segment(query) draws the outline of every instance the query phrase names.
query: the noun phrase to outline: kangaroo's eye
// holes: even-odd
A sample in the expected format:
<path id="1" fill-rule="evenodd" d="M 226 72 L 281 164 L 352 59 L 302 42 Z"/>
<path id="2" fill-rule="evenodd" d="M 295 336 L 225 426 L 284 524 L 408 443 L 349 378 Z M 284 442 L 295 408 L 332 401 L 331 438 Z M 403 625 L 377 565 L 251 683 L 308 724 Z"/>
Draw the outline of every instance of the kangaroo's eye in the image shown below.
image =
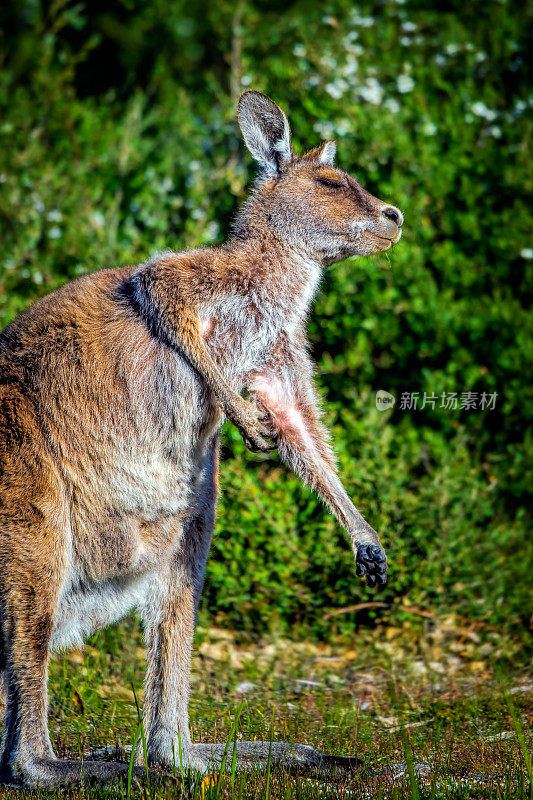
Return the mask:
<path id="1" fill-rule="evenodd" d="M 337 180 L 326 178 L 320 177 L 315 179 L 318 184 L 334 189 L 343 188 L 343 183 Z"/>

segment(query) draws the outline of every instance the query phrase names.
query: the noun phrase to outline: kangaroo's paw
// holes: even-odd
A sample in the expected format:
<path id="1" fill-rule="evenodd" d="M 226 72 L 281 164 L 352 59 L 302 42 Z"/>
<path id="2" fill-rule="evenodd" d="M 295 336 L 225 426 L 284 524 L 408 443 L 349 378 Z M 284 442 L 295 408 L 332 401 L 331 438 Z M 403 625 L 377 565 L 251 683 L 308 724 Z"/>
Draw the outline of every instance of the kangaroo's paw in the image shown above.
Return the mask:
<path id="1" fill-rule="evenodd" d="M 225 408 L 225 412 L 228 417 L 237 427 L 247 447 L 253 452 L 267 452 L 276 449 L 274 433 L 271 426 L 270 416 L 263 410 L 258 408 L 254 403 L 237 396 L 230 407 Z"/>
<path id="2" fill-rule="evenodd" d="M 278 766 L 289 771 L 308 771 L 314 774 L 343 775 L 359 771 L 362 767 L 362 762 L 356 758 L 327 755 L 309 746 L 296 743 L 276 742 L 254 742 L 238 741 L 237 746 L 236 765 L 239 770 L 266 769 L 269 762 L 274 766 Z M 233 744 L 226 750 L 226 745 L 214 743 L 200 743 L 192 745 L 191 750 L 194 755 L 207 765 L 208 769 L 220 769 L 225 753 L 226 757 L 225 768 L 230 770 L 233 759 Z"/>
<path id="3" fill-rule="evenodd" d="M 387 560 L 386 555 L 380 544 L 358 544 L 356 556 L 356 574 L 360 577 L 366 576 L 368 586 L 373 587 L 377 584 L 381 586 L 385 585 L 387 580 Z"/>

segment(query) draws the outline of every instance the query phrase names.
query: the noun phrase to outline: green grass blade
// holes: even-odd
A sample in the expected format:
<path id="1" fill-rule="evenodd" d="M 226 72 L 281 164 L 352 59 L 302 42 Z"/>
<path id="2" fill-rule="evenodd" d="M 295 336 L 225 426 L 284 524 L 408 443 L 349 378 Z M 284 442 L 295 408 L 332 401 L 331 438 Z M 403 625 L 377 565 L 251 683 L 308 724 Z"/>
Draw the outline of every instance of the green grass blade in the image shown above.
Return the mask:
<path id="1" fill-rule="evenodd" d="M 524 729 L 518 711 L 506 686 L 505 685 L 503 675 L 498 671 L 498 677 L 504 698 L 506 704 L 510 715 L 514 731 L 523 757 L 530 783 L 530 800 L 533 800 L 533 772 L 532 757 L 527 745 Z"/>
<path id="2" fill-rule="evenodd" d="M 180 770 L 182 789 L 185 790 L 184 766 L 183 763 L 183 752 L 181 736 L 181 732 L 178 728 L 178 742 L 179 752 Z M 174 744 L 173 747 L 174 749 Z"/>
<path id="3" fill-rule="evenodd" d="M 401 735 L 404 752 L 409 778 L 411 800 L 419 800 L 419 794 L 418 783 L 414 763 L 414 758 L 409 735 L 401 720 Z"/>
<path id="4" fill-rule="evenodd" d="M 172 739 L 172 754 L 173 758 L 172 769 L 174 778 L 177 778 L 177 770 L 176 765 L 175 750 L 174 739 Z"/>
<path id="5" fill-rule="evenodd" d="M 230 746 L 233 740 L 236 735 L 238 723 L 244 706 L 244 700 L 242 700 L 236 713 L 232 724 L 221 762 L 217 784 L 216 797 L 218 799 L 220 795 L 221 787 L 221 779 L 224 772 Z"/>
<path id="6" fill-rule="evenodd" d="M 237 755 L 237 730 L 235 729 L 234 743 L 233 741 L 234 746 L 232 755 L 231 772 L 231 795 L 233 800 L 234 796 L 235 780 L 236 771 Z"/>
<path id="7" fill-rule="evenodd" d="M 152 796 L 150 784 L 150 777 L 147 753 L 147 748 L 144 727 L 140 708 L 134 686 L 132 683 L 132 688 L 139 722 L 143 752 L 147 782 L 147 788 L 148 796 L 151 797 Z"/>
<path id="8" fill-rule="evenodd" d="M 270 785 L 271 763 L 272 746 L 274 733 L 275 707 L 272 710 L 272 715 L 270 733 L 269 747 L 269 751 L 267 769 L 266 789 L 265 794 L 265 800 L 269 800 L 270 792 Z"/>
<path id="9" fill-rule="evenodd" d="M 135 735 L 131 753 L 130 758 L 128 771 L 127 788 L 127 800 L 130 800 L 131 796 L 131 789 L 132 783 L 133 769 L 135 754 L 138 741 L 141 731 L 141 725 L 139 724 Z"/>

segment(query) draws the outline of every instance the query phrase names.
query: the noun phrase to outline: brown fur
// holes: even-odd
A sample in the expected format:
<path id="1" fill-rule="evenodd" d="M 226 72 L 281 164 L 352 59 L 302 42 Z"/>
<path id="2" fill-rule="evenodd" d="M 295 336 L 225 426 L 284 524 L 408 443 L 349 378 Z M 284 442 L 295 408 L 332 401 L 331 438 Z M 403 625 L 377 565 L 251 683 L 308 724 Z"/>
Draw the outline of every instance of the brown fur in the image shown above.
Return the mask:
<path id="1" fill-rule="evenodd" d="M 386 561 L 376 534 L 351 503 L 336 473 L 333 454 L 317 408 L 305 335 L 306 316 L 322 267 L 350 254 L 386 250 L 400 238 L 401 212 L 369 195 L 352 177 L 333 166 L 334 144 L 328 142 L 299 159 L 294 156 L 285 115 L 268 97 L 246 91 L 238 107 L 245 140 L 264 169 L 225 246 L 186 253 L 166 253 L 140 266 L 102 271 L 69 284 L 33 305 L 0 336 L 0 672 L 7 676 L 8 699 L 0 759 L 0 779 L 47 785 L 78 780 L 81 774 L 102 779 L 124 774 L 124 765 L 56 760 L 47 731 L 47 667 L 50 648 L 67 646 L 136 607 L 145 619 L 148 648 L 144 720 L 149 759 L 170 767 L 179 731 L 186 766 L 204 770 L 221 761 L 221 746 L 191 743 L 187 715 L 190 656 L 195 617 L 214 523 L 218 486 L 218 436 L 224 413 L 238 427 L 250 448 L 266 450 L 276 444 L 283 459 L 324 499 L 351 536 L 360 575 L 366 572 L 370 584 L 384 580 Z M 334 768 L 342 764 L 304 745 L 274 744 L 271 755 L 279 764 Z M 264 763 L 269 745 L 239 742 L 238 765 Z M 253 401 L 240 396 L 246 387 Z"/>

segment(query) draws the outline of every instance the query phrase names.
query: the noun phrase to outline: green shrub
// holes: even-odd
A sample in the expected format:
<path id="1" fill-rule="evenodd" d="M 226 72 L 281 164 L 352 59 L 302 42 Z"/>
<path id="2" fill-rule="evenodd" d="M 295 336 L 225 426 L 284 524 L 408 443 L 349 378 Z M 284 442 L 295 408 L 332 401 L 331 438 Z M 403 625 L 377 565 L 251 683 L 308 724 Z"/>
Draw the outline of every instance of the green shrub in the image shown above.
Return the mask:
<path id="1" fill-rule="evenodd" d="M 531 394 L 527 371 L 532 356 L 531 291 L 531 98 L 528 94 L 526 9 L 503 2 L 450 4 L 437 13 L 411 0 L 357 6 L 338 0 L 325 4 L 208 3 L 194 7 L 162 0 L 149 4 L 53 4 L 46 14 L 38 3 L 22 2 L 6 16 L 0 94 L 0 220 L 3 244 L 0 271 L 0 320 L 3 325 L 43 293 L 88 270 L 143 260 L 157 249 L 221 242 L 254 172 L 233 120 L 236 89 L 251 85 L 272 94 L 289 113 L 298 151 L 337 137 L 340 165 L 358 175 L 370 191 L 401 206 L 406 215 L 405 236 L 389 258 L 349 260 L 327 272 L 309 327 L 327 419 L 334 432 L 344 483 L 385 542 L 390 556 L 390 583 L 376 594 L 355 580 L 351 553 L 337 525 L 308 491 L 275 460 L 247 455 L 235 429 L 224 428 L 223 499 L 201 611 L 249 632 L 278 628 L 313 631 L 318 637 L 353 628 L 355 617 L 348 614 L 326 621 L 323 611 L 375 598 L 391 604 L 388 617 L 400 615 L 399 598 L 443 614 L 451 611 L 508 628 L 526 628 L 532 608 L 530 573 L 533 557 L 526 507 L 531 481 Z M 442 393 L 498 393 L 494 410 L 449 410 L 438 407 Z M 403 392 L 436 394 L 436 409 L 401 410 Z M 377 389 L 388 389 L 398 398 L 393 411 L 379 412 L 374 404 Z"/>

